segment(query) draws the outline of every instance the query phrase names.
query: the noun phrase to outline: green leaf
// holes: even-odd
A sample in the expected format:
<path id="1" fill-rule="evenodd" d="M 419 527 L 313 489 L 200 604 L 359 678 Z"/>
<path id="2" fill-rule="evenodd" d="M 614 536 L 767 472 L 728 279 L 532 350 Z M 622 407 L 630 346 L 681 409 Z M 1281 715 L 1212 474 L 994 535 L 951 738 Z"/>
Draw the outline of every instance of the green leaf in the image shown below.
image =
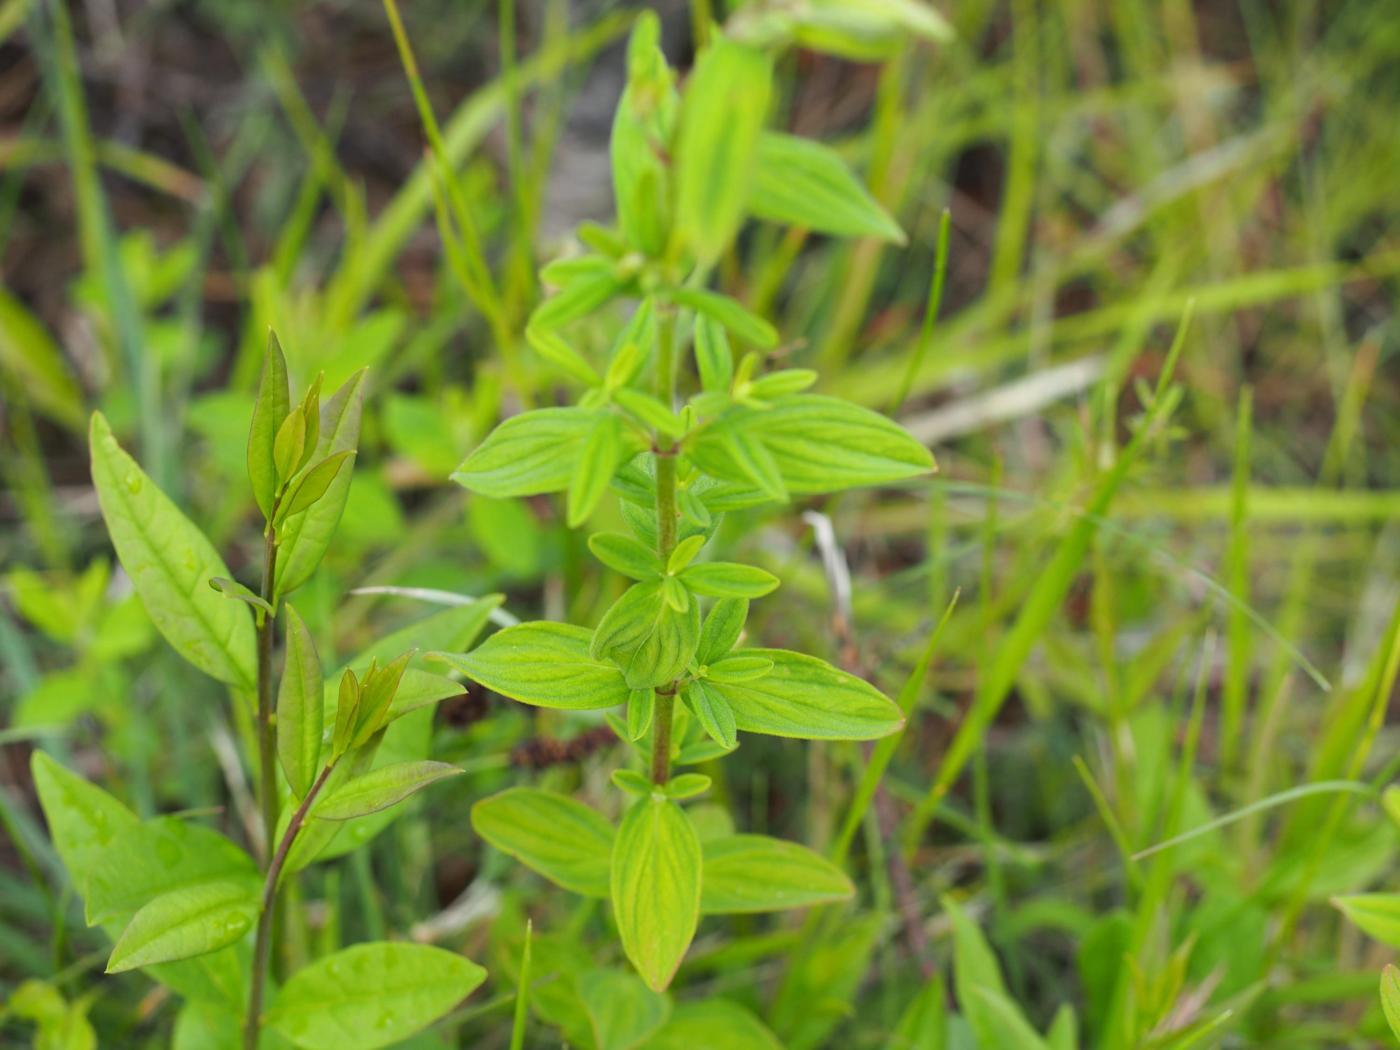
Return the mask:
<path id="1" fill-rule="evenodd" d="M 785 490 L 798 494 L 835 491 L 855 486 L 881 484 L 915 477 L 935 469 L 929 450 L 885 416 L 837 398 L 807 394 L 784 397 L 765 410 L 736 405 L 697 435 L 692 452 L 696 464 L 716 477 L 753 480 L 771 494 L 773 485 L 746 460 L 741 441 L 749 438 L 766 450 Z"/>
<path id="2" fill-rule="evenodd" d="M 411 650 L 402 654 L 382 668 L 374 661 L 359 682 L 360 693 L 355 722 L 355 729 L 349 745 L 353 748 L 361 747 L 386 724 L 389 712 L 406 668 L 415 651 Z"/>
<path id="3" fill-rule="evenodd" d="M 598 415 L 587 437 L 567 489 L 567 523 L 570 528 L 576 528 L 588 518 L 605 492 L 627 449 L 623 437 L 621 420 L 610 412 Z"/>
<path id="4" fill-rule="evenodd" d="M 1078 1018 L 1073 1005 L 1064 1002 L 1057 1010 L 1044 1040 L 1045 1050 L 1076 1050 L 1080 1045 Z"/>
<path id="5" fill-rule="evenodd" d="M 256 681 L 255 635 L 250 610 L 241 603 L 227 601 L 207 586 L 208 579 L 231 576 L 224 562 L 204 535 L 158 488 L 117 443 L 104 416 L 94 412 L 90 430 L 93 481 L 113 545 L 153 623 L 182 657 L 217 679 L 250 690 Z"/>
<path id="6" fill-rule="evenodd" d="M 655 786 L 649 778 L 637 770 L 627 769 L 614 769 L 610 776 L 612 782 L 617 788 L 639 797 L 648 797 L 655 791 Z"/>
<path id="7" fill-rule="evenodd" d="M 253 925 L 260 911 L 258 880 L 254 879 L 219 880 L 181 888 L 158 896 L 138 910 L 127 925 L 113 949 L 106 968 L 107 973 L 118 973 L 141 967 L 207 954 L 239 940 Z"/>
<path id="8" fill-rule="evenodd" d="M 696 463 L 719 478 L 750 483 L 769 500 L 786 503 L 789 494 L 782 472 L 772 454 L 756 434 L 736 426 L 722 424 L 717 428 L 711 427 L 701 432 L 701 443 L 696 446 L 693 457 Z"/>
<path id="9" fill-rule="evenodd" d="M 589 897 L 607 898 L 609 890 L 609 873 L 615 833 L 610 823 L 593 809 L 566 796 L 534 788 L 515 787 L 475 803 L 471 811 L 472 828 L 489 843 L 560 886 Z"/>
<path id="10" fill-rule="evenodd" d="M 195 1001 L 186 1001 L 180 1008 L 173 1027 L 170 1050 L 241 1050 L 241 1018 L 238 1014 L 211 1004 Z"/>
<path id="11" fill-rule="evenodd" d="M 710 562 L 688 566 L 679 576 L 691 592 L 714 597 L 727 598 L 757 598 L 772 592 L 780 583 L 777 577 L 759 568 L 736 563 Z"/>
<path id="12" fill-rule="evenodd" d="M 979 1045 L 1014 1047 L 1041 1050 L 1045 1043 L 1026 1020 L 1008 994 L 996 958 L 979 929 L 951 897 L 945 896 L 941 902 L 953 926 L 954 952 L 954 976 L 958 1003 L 977 1037 Z"/>
<path id="13" fill-rule="evenodd" d="M 1400 894 L 1384 894 L 1375 893 L 1334 897 L 1332 902 L 1348 919 L 1373 938 L 1393 948 L 1400 948 Z"/>
<path id="14" fill-rule="evenodd" d="M 285 517 L 277 529 L 278 552 L 274 591 L 280 597 L 289 594 L 305 583 L 315 571 L 324 556 L 342 516 L 354 474 L 353 469 L 338 470 L 322 494 L 308 509 Z M 311 456 L 317 463 L 337 454 L 354 451 L 358 443 L 367 370 L 361 369 L 349 378 L 320 409 L 317 442 Z"/>
<path id="15" fill-rule="evenodd" d="M 739 834 L 708 840 L 703 845 L 704 865 L 702 881 L 701 910 L 707 914 L 753 913 L 804 907 L 848 899 L 854 895 L 854 886 L 842 871 L 821 855 L 803 845 L 761 835 Z"/>
<path id="16" fill-rule="evenodd" d="M 373 1050 L 402 1040 L 449 1012 L 484 981 L 487 971 L 464 957 L 436 947 L 405 943 L 374 942 L 350 947 L 323 958 L 296 972 L 282 987 L 266 1015 L 266 1025 L 302 1048 L 334 1047 L 338 1050 Z"/>
<path id="17" fill-rule="evenodd" d="M 556 293 L 545 300 L 532 312 L 528 320 L 528 327 L 551 330 L 592 313 L 621 292 L 626 283 L 613 272 L 610 265 L 606 272 L 599 270 L 571 280 Z"/>
<path id="18" fill-rule="evenodd" d="M 688 612 L 691 607 L 690 592 L 680 580 L 674 577 L 665 577 L 660 582 L 662 597 L 668 607 L 674 612 L 683 614 Z M 696 625 L 698 633 L 698 619 Z"/>
<path id="19" fill-rule="evenodd" d="M 0 288 L 0 370 L 9 375 L 16 389 L 21 390 L 35 409 L 76 431 L 81 429 L 83 415 L 82 394 L 57 343 L 36 317 L 18 300 Z"/>
<path id="20" fill-rule="evenodd" d="M 699 1001 L 678 1003 L 674 1008 L 670 1019 L 662 1029 L 640 1046 L 638 1050 L 781 1050 L 784 1044 L 750 1011 L 733 1002 L 711 996 Z"/>
<path id="21" fill-rule="evenodd" d="M 860 62 L 877 62 L 891 57 L 914 37 L 937 42 L 953 39 L 953 30 L 931 5 L 920 0 L 809 0 L 792 11 L 795 42 L 807 49 L 829 53 Z"/>
<path id="22" fill-rule="evenodd" d="M 771 400 L 803 391 L 815 384 L 819 376 L 815 371 L 807 369 L 782 369 L 756 377 L 747 383 L 746 397 Z"/>
<path id="23" fill-rule="evenodd" d="M 590 650 L 593 657 L 611 659 L 622 669 L 629 688 L 642 688 L 666 685 L 680 676 L 696 652 L 700 634 L 700 620 L 697 602 L 688 602 L 684 611 L 678 611 L 667 602 L 662 580 L 633 584 L 608 610 L 594 633 Z"/>
<path id="24" fill-rule="evenodd" d="M 878 204 L 833 149 L 807 138 L 766 131 L 757 142 L 757 162 L 749 204 L 750 211 L 760 218 L 796 226 L 816 232 L 849 237 L 870 236 L 902 244 L 906 238 L 896 222 Z"/>
<path id="25" fill-rule="evenodd" d="M 945 985 L 941 974 L 935 973 L 910 1001 L 901 1015 L 899 1022 L 891 1036 L 891 1050 L 947 1050 L 947 1010 Z"/>
<path id="26" fill-rule="evenodd" d="M 622 234 L 630 244 L 653 256 L 661 253 L 669 220 L 669 172 L 664 156 L 668 152 L 679 106 L 672 73 L 659 46 L 659 22 L 654 13 L 644 10 L 635 23 L 628 46 L 628 81 L 615 113 L 609 142 L 616 211 Z"/>
<path id="27" fill-rule="evenodd" d="M 405 669 L 390 706 L 387 721 L 392 721 L 419 709 L 462 694 L 466 691 L 462 684 L 451 678 L 413 668 Z"/>
<path id="28" fill-rule="evenodd" d="M 716 689 L 708 687 L 704 681 L 695 680 L 686 687 L 685 699 L 710 738 L 727 750 L 731 750 L 737 746 L 735 714 L 727 699 Z"/>
<path id="29" fill-rule="evenodd" d="M 300 410 L 287 415 L 279 427 L 274 438 L 273 455 L 275 474 L 279 487 L 291 478 L 298 469 L 306 447 L 306 418 Z"/>
<path id="30" fill-rule="evenodd" d="M 699 917 L 702 855 L 699 840 L 682 808 L 667 798 L 649 797 L 633 803 L 622 820 L 613 848 L 610 883 L 611 899 L 623 949 L 646 983 L 654 990 L 661 991 L 669 984 L 695 933 Z"/>
<path id="31" fill-rule="evenodd" d="M 594 386 L 601 382 L 599 375 L 586 358 L 555 332 L 550 330 L 531 327 L 526 329 L 526 339 L 539 354 L 569 375 L 587 386 Z"/>
<path id="32" fill-rule="evenodd" d="M 298 799 L 304 798 L 318 772 L 322 739 L 324 702 L 321 665 L 312 638 L 299 612 L 289 603 L 284 606 L 286 623 L 286 642 L 284 664 L 276 705 L 276 738 L 278 757 L 289 785 Z"/>
<path id="33" fill-rule="evenodd" d="M 741 303 L 715 291 L 707 291 L 702 288 L 672 288 L 671 297 L 677 304 L 687 307 L 724 327 L 740 342 L 768 350 L 778 345 L 778 330 L 758 315 L 746 310 Z"/>
<path id="34" fill-rule="evenodd" d="M 348 469 L 356 453 L 352 450 L 346 450 L 332 455 L 318 462 L 304 473 L 291 491 L 287 499 L 285 516 L 295 515 L 307 510 L 323 498 L 343 469 Z"/>
<path id="35" fill-rule="evenodd" d="M 238 581 L 223 577 L 214 577 L 208 581 L 211 588 L 225 597 L 230 599 L 244 602 L 256 610 L 263 615 L 274 615 L 274 609 L 269 602 Z M 258 623 L 262 622 L 259 614 Z"/>
<path id="36" fill-rule="evenodd" d="M 168 816 L 146 821 L 117 836 L 109 846 L 95 855 L 88 867 L 84 891 L 85 914 L 88 925 L 121 924 L 157 896 L 211 881 L 256 881 L 259 873 L 251 857 L 224 836 L 212 830 Z"/>
<path id="37" fill-rule="evenodd" d="M 668 997 L 650 989 L 633 974 L 611 969 L 593 969 L 581 974 L 577 980 L 578 993 L 588 1017 L 591 1030 L 598 1050 L 631 1050 L 663 1025 L 672 1011 Z"/>
<path id="38" fill-rule="evenodd" d="M 461 465 L 451 478 L 470 490 L 492 498 L 508 498 L 566 490 L 578 466 L 581 451 L 596 426 L 600 413 L 594 410 L 572 407 L 542 409 L 521 413 L 501 423 Z"/>
<path id="39" fill-rule="evenodd" d="M 616 706 L 627 702 L 630 692 L 621 672 L 614 664 L 589 655 L 591 631 L 571 625 L 545 622 L 530 622 L 506 628 L 489 637 L 483 644 L 467 654 L 438 653 L 434 655 L 487 688 L 523 703 L 561 709 L 596 709 Z"/>
<path id="40" fill-rule="evenodd" d="M 358 719 L 362 691 L 358 678 L 352 669 L 346 669 L 340 676 L 336 694 L 335 716 L 332 734 L 332 760 L 338 759 L 349 750 Z"/>
<path id="41" fill-rule="evenodd" d="M 34 751 L 31 758 L 31 773 L 54 847 L 62 860 L 75 886 L 80 888 L 85 885 L 99 857 L 118 839 L 136 830 L 141 823 L 126 806 L 105 791 L 66 769 L 43 751 Z"/>
<path id="42" fill-rule="evenodd" d="M 628 739 L 635 742 L 643 738 L 650 728 L 653 721 L 655 709 L 655 690 L 649 688 L 631 691 L 627 704 L 626 723 Z"/>
<path id="43" fill-rule="evenodd" d="M 685 538 L 676 544 L 667 561 L 666 570 L 667 574 L 676 574 L 687 568 L 705 544 L 707 538 L 703 533 Z"/>
<path id="44" fill-rule="evenodd" d="M 695 660 L 704 665 L 713 665 L 728 653 L 738 640 L 747 619 L 749 604 L 747 599 L 724 599 L 714 603 L 705 619 Z"/>
<path id="45" fill-rule="evenodd" d="M 771 324 L 749 311 L 736 300 L 723 294 L 700 289 L 677 288 L 670 291 L 670 297 L 678 304 L 692 309 L 719 324 L 738 340 L 765 349 L 777 346 L 778 332 Z"/>
<path id="46" fill-rule="evenodd" d="M 832 739 L 859 740 L 880 738 L 898 730 L 904 722 L 899 707 L 868 683 L 809 655 L 776 649 L 744 650 L 744 655 L 773 660 L 773 669 L 761 678 L 746 682 L 708 682 L 708 687 L 720 693 L 732 706 L 738 730 L 805 739 Z"/>
<path id="47" fill-rule="evenodd" d="M 435 761 L 424 760 L 398 763 L 378 768 L 353 779 L 316 802 L 311 813 L 319 819 L 341 821 L 363 816 L 389 808 L 435 782 L 461 774 L 464 770 L 449 764 Z"/>
<path id="48" fill-rule="evenodd" d="M 663 793 L 670 798 L 678 801 L 696 797 L 708 791 L 712 785 L 712 778 L 706 775 L 697 773 L 681 773 L 671 778 L 662 788 Z"/>
<path id="49" fill-rule="evenodd" d="M 290 394 L 286 362 L 276 335 L 270 331 L 249 432 L 247 452 L 248 473 L 256 501 L 265 518 L 271 518 L 273 504 L 279 485 L 274 458 L 274 444 L 278 429 L 290 412 Z"/>
<path id="50" fill-rule="evenodd" d="M 1396 1038 L 1400 1040 L 1400 971 L 1392 964 L 1386 964 L 1380 979 L 1380 996 L 1384 1015 L 1392 1033 Z"/>
<path id="51" fill-rule="evenodd" d="M 701 263 L 713 262 L 736 235 L 748 198 L 756 148 L 769 105 L 772 76 L 772 60 L 763 52 L 718 36 L 699 56 L 686 85 L 675 142 L 675 233 L 682 244 L 693 252 Z"/>
<path id="52" fill-rule="evenodd" d="M 595 534 L 588 539 L 589 548 L 601 563 L 635 580 L 645 580 L 658 576 L 661 571 L 661 563 L 655 552 L 626 534 L 605 532 Z"/>
<path id="53" fill-rule="evenodd" d="M 712 317 L 702 314 L 695 319 L 693 346 L 697 367 L 703 390 L 709 393 L 720 394 L 728 391 L 734 375 L 733 353 L 722 325 Z"/>
<path id="54" fill-rule="evenodd" d="M 715 681 L 743 682 L 762 677 L 770 672 L 773 667 L 772 661 L 766 658 L 745 653 L 732 654 L 706 665 L 706 677 Z"/>
<path id="55" fill-rule="evenodd" d="M 611 392 L 614 401 L 642 423 L 674 439 L 680 439 L 685 434 L 685 426 L 681 418 L 667 406 L 653 396 L 632 388 L 621 387 Z"/>

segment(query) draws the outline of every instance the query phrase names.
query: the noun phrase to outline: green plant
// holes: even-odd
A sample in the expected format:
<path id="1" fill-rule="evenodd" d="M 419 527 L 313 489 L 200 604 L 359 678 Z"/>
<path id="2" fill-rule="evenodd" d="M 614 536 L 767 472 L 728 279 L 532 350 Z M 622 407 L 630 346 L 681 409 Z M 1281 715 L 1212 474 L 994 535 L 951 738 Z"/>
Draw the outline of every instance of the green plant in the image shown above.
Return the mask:
<path id="1" fill-rule="evenodd" d="M 658 44 L 658 22 L 651 14 L 638 19 L 628 49 L 628 83 L 613 120 L 611 148 L 618 228 L 585 227 L 577 232 L 590 251 L 546 265 L 540 279 L 558 290 L 532 314 L 525 335 L 537 352 L 584 391 L 571 406 L 527 410 L 497 426 L 452 477 L 477 495 L 500 499 L 563 492 L 569 527 L 582 527 L 611 488 L 630 532 L 595 532 L 587 543 L 599 562 L 631 581 L 593 629 L 566 623 L 529 622 L 505 628 L 466 654 L 438 653 L 435 657 L 497 693 L 542 708 L 609 711 L 608 720 L 638 759 L 611 779 L 630 798 L 619 825 L 566 795 L 518 786 L 474 805 L 473 826 L 484 839 L 568 890 L 609 901 L 623 951 L 649 988 L 658 993 L 671 983 L 703 914 L 763 912 L 843 900 L 854 891 L 843 871 L 806 846 L 761 835 L 702 835 L 683 804 L 711 788 L 711 776 L 688 769 L 733 753 L 743 732 L 815 740 L 872 740 L 900 730 L 902 710 L 870 684 L 811 655 L 744 643 L 749 604 L 776 589 L 780 580 L 758 567 L 704 557 L 724 514 L 797 497 L 918 478 L 934 468 L 928 450 L 885 417 L 841 399 L 806 392 L 819 377 L 807 369 L 768 368 L 779 333 L 735 299 L 706 287 L 714 266 L 732 249 L 746 215 L 821 232 L 899 240 L 903 235 L 830 148 L 765 128 L 772 87 L 774 26 L 740 15 L 701 51 L 682 94 Z M 618 299 L 638 302 L 597 367 L 565 334 L 574 323 L 603 314 Z"/>
<path id="2" fill-rule="evenodd" d="M 379 814 L 458 768 L 422 759 L 375 763 L 395 721 L 458 691 L 451 680 L 411 667 L 412 649 L 380 663 L 379 647 L 327 681 L 309 627 L 286 597 L 309 579 L 328 548 L 345 506 L 360 427 L 365 372 L 355 374 L 323 404 L 318 376 L 298 401 L 291 400 L 286 362 L 274 336 L 269 341 L 248 437 L 247 468 L 257 506 L 263 514 L 261 583 L 255 590 L 235 580 L 211 543 L 118 444 L 104 415 L 93 413 L 90 430 L 92 476 L 113 546 L 151 620 L 174 649 L 195 667 L 229 687 L 250 741 L 249 765 L 256 771 L 257 814 L 249 853 L 211 829 L 171 816 L 142 821 L 117 799 L 65 769 L 43 752 L 34 752 L 33 773 L 54 845 L 83 899 L 87 922 L 104 928 L 114 941 L 106 972 L 142 971 L 188 1001 L 182 1022 L 228 1032 L 241 1029 L 243 1046 L 255 1050 L 266 1029 L 300 1046 L 381 1046 L 397 1040 L 451 1009 L 484 979 L 485 970 L 459 955 L 435 947 L 389 942 L 356 944 L 302 966 L 270 996 L 280 903 L 288 878 L 326 854 L 348 826 Z M 459 612 L 445 637 L 464 645 L 479 631 L 496 602 L 486 600 Z M 285 641 L 280 676 L 274 663 L 279 624 Z"/>

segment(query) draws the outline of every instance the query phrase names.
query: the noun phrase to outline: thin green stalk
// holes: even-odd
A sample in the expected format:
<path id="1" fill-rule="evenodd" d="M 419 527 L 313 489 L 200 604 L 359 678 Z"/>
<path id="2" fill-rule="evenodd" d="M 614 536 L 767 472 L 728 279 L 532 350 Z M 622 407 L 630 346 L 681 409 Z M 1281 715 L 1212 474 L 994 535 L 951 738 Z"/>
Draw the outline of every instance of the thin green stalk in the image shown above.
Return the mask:
<path id="1" fill-rule="evenodd" d="M 260 1032 L 263 995 L 270 961 L 273 921 L 279 880 L 289 853 L 311 807 L 335 767 L 335 762 L 331 760 L 322 771 L 293 815 L 267 867 L 262 896 L 262 906 L 256 935 L 247 1012 L 245 1016 L 243 1039 L 245 1050 L 256 1050 Z"/>
<path id="2" fill-rule="evenodd" d="M 263 855 L 267 863 L 271 864 L 276 831 L 278 804 L 276 787 L 273 679 L 272 654 L 275 630 L 275 605 L 273 614 L 261 614 L 257 627 L 257 717 L 256 726 L 259 754 L 259 802 L 264 826 Z M 260 594 L 267 602 L 272 603 L 276 569 L 277 545 L 275 530 L 270 524 L 266 530 L 264 570 Z"/>
<path id="3" fill-rule="evenodd" d="M 657 531 L 658 554 L 663 565 L 667 562 L 677 542 L 676 465 L 673 439 L 658 431 L 655 436 Z M 670 753 L 676 687 L 674 683 L 656 692 L 652 742 L 651 775 L 653 783 L 663 784 L 669 779 Z M 675 311 L 671 308 L 664 308 L 660 316 L 655 380 L 657 397 L 667 406 L 673 405 L 675 395 Z"/>
<path id="4" fill-rule="evenodd" d="M 950 225 L 950 211 L 945 207 L 940 216 L 934 267 L 931 278 L 925 313 L 918 338 L 902 381 L 887 411 L 888 415 L 895 416 L 908 397 L 931 344 L 936 319 L 939 312 L 946 279 Z"/>

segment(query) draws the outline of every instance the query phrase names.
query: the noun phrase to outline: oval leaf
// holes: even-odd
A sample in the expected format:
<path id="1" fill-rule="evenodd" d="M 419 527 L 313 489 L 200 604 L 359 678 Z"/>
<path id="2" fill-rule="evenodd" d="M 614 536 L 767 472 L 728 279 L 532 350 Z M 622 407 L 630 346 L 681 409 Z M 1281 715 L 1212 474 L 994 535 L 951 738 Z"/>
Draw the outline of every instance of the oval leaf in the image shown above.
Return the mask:
<path id="1" fill-rule="evenodd" d="M 699 918 L 702 858 L 699 840 L 684 811 L 672 800 L 654 796 L 636 801 L 622 820 L 613 849 L 610 884 L 612 904 L 625 953 L 652 990 L 663 991 L 670 982 L 694 936 Z"/>
<path id="2" fill-rule="evenodd" d="M 685 90 L 675 148 L 675 228 L 680 239 L 703 263 L 716 259 L 736 233 L 748 198 L 754 155 L 768 109 L 772 76 L 772 59 L 762 51 L 719 37 L 698 56 Z"/>
<path id="3" fill-rule="evenodd" d="M 321 666 L 311 635 L 299 614 L 289 602 L 285 607 L 286 621 L 286 646 L 284 666 L 276 706 L 276 739 L 278 756 L 289 785 L 299 800 L 305 796 L 318 772 L 323 728 L 323 695 Z"/>
<path id="4" fill-rule="evenodd" d="M 733 710 L 738 730 L 805 739 L 863 740 L 883 737 L 898 730 L 904 722 L 899 708 L 873 686 L 814 657 L 784 650 L 757 649 L 743 650 L 743 654 L 773 660 L 773 668 L 764 677 L 744 682 L 709 681 L 708 686 L 722 694 Z"/>
<path id="5" fill-rule="evenodd" d="M 680 575 L 687 588 L 695 593 L 719 598 L 759 598 L 771 592 L 780 584 L 777 577 L 757 567 L 727 562 L 708 562 L 689 566 Z"/>
<path id="6" fill-rule="evenodd" d="M 608 609 L 593 635 L 590 651 L 594 656 L 610 659 L 622 668 L 626 683 L 630 688 L 645 688 L 666 685 L 681 676 L 697 650 L 700 636 L 699 604 L 689 600 L 679 611 L 667 598 L 664 583 L 673 580 L 638 583 L 630 588 Z"/>
<path id="7" fill-rule="evenodd" d="M 452 475 L 453 480 L 474 492 L 493 498 L 508 498 L 566 490 L 577 468 L 579 456 L 598 418 L 597 412 L 578 407 L 541 409 L 523 413 L 501 422 Z"/>
<path id="8" fill-rule="evenodd" d="M 136 912 L 115 945 L 107 965 L 107 973 L 116 973 L 154 964 L 188 958 L 212 952 L 241 938 L 252 926 L 260 910 L 257 879 L 217 880 L 182 888 L 158 896 Z"/>
<path id="9" fill-rule="evenodd" d="M 313 815 L 324 820 L 347 820 L 387 809 L 433 783 L 463 773 L 460 768 L 446 763 L 425 760 L 396 763 L 378 768 L 351 780 L 324 798 L 317 801 L 312 810 Z"/>
<path id="10" fill-rule="evenodd" d="M 713 839 L 703 843 L 704 865 L 702 883 L 701 910 L 707 914 L 769 912 L 843 900 L 853 896 L 854 888 L 847 876 L 823 856 L 802 845 L 762 835 L 742 834 Z"/>
<path id="11" fill-rule="evenodd" d="M 265 518 L 271 516 L 274 497 L 279 486 L 274 457 L 275 438 L 290 409 L 290 395 L 286 362 L 277 337 L 270 331 L 249 431 L 247 450 L 248 473 L 256 501 Z"/>
<path id="12" fill-rule="evenodd" d="M 257 868 L 250 856 L 224 836 L 212 830 L 168 816 L 150 820 L 122 834 L 93 860 L 84 890 L 87 924 L 121 923 L 159 895 L 207 882 L 257 879 Z"/>
<path id="13" fill-rule="evenodd" d="M 91 467 L 101 509 L 115 549 L 153 623 L 185 659 L 214 678 L 249 690 L 254 687 L 256 670 L 255 637 L 251 612 L 243 603 L 227 601 L 206 584 L 210 578 L 231 576 L 224 562 L 201 531 L 171 502 L 118 444 L 104 416 L 94 412 L 90 428 Z"/>
<path id="14" fill-rule="evenodd" d="M 621 672 L 614 664 L 594 658 L 588 653 L 592 632 L 572 625 L 533 621 L 507 628 L 489 637 L 483 644 L 467 654 L 436 653 L 436 657 L 489 689 L 523 703 L 559 709 L 598 709 L 624 704 L 631 694 Z"/>
<path id="15" fill-rule="evenodd" d="M 1400 948 L 1400 894 L 1362 894 L 1334 898 L 1332 903 L 1345 914 L 1348 919 L 1373 938 L 1393 948 Z"/>
<path id="16" fill-rule="evenodd" d="M 516 787 L 475 803 L 471 811 L 472 826 L 483 839 L 558 885 L 587 897 L 606 898 L 609 892 L 609 873 L 615 833 L 608 820 L 591 808 L 564 795 L 533 788 Z"/>
<path id="17" fill-rule="evenodd" d="M 882 484 L 915 477 L 935 469 L 933 457 L 926 447 L 889 419 L 877 413 L 838 398 L 803 394 L 784 397 L 765 409 L 736 406 L 698 434 L 692 454 L 698 466 L 715 476 L 736 480 L 749 479 L 773 496 L 775 482 L 765 474 L 769 460 L 787 491 L 794 493 L 830 492 L 861 485 Z M 758 445 L 769 459 L 764 462 L 744 443 Z"/>
<path id="18" fill-rule="evenodd" d="M 437 1020 L 478 987 L 486 976 L 485 970 L 464 957 L 436 947 L 404 943 L 377 942 L 353 946 L 325 957 L 297 972 L 283 985 L 265 1019 L 266 1025 L 304 1049 L 333 1046 L 338 1050 L 372 1050 L 397 1042 Z"/>
<path id="19" fill-rule="evenodd" d="M 767 131 L 758 140 L 757 161 L 749 207 L 751 213 L 762 218 L 836 236 L 871 236 L 898 243 L 905 242 L 903 231 L 877 203 L 834 150 L 809 138 Z"/>

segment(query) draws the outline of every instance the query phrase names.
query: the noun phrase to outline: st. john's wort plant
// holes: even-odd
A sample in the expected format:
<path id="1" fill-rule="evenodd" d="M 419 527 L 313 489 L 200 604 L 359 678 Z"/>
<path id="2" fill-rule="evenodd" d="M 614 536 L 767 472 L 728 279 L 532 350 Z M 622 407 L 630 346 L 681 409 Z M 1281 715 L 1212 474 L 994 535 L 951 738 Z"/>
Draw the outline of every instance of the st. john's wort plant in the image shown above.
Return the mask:
<path id="1" fill-rule="evenodd" d="M 242 1033 L 242 1044 L 253 1050 L 268 1032 L 301 1047 L 375 1048 L 397 1041 L 447 1012 L 485 979 L 481 966 L 444 949 L 405 943 L 361 943 L 330 953 L 287 975 L 275 973 L 282 925 L 302 918 L 278 912 L 284 882 L 315 861 L 345 852 L 381 826 L 388 808 L 458 769 L 420 757 L 379 761 L 402 748 L 380 745 L 415 712 L 459 691 L 452 681 L 409 666 L 414 652 L 396 652 L 393 637 L 326 678 L 309 627 L 286 597 L 309 579 L 329 546 L 345 506 L 359 432 L 365 373 L 358 373 L 322 404 L 319 378 L 294 402 L 282 350 L 270 340 L 248 438 L 248 472 L 263 521 L 261 580 L 256 589 L 235 581 L 214 546 L 119 445 L 105 417 L 94 413 L 90 428 L 92 475 L 111 541 L 153 623 L 182 658 L 229 687 L 238 720 L 245 728 L 258 805 L 247 849 L 215 831 L 173 815 L 141 820 L 119 800 L 36 751 L 32 770 L 53 841 L 82 900 L 87 923 L 101 926 L 114 941 L 107 972 L 139 970 L 185 1000 L 175 1032 Z M 467 646 L 496 602 L 486 600 L 441 618 L 425 635 Z M 274 662 L 278 638 L 283 639 L 280 677 Z"/>
<path id="2" fill-rule="evenodd" d="M 638 768 L 617 769 L 612 781 L 631 798 L 618 826 L 579 801 L 550 791 L 518 786 L 476 804 L 472 823 L 481 837 L 568 890 L 610 901 L 622 947 L 639 974 L 656 991 L 669 985 L 704 915 L 770 911 L 844 899 L 854 891 L 842 870 L 805 846 L 753 833 L 701 837 L 682 803 L 707 791 L 711 778 L 686 768 L 727 755 L 747 732 L 815 740 L 869 740 L 900 729 L 901 710 L 874 686 L 809 654 L 748 645 L 744 631 L 750 603 L 774 591 L 781 581 L 760 568 L 716 558 L 709 545 L 724 513 L 831 491 L 916 478 L 934 468 L 929 452 L 890 420 L 844 400 L 807 392 L 818 377 L 806 369 L 768 367 L 779 333 L 735 299 L 707 287 L 712 269 L 732 246 L 746 215 L 828 234 L 902 239 L 898 226 L 864 190 L 837 153 L 820 143 L 765 129 L 773 83 L 774 43 L 761 22 L 733 23 L 701 52 L 682 94 L 659 46 L 657 20 L 644 15 L 630 38 L 627 87 L 614 117 L 611 146 L 618 226 L 584 226 L 577 234 L 589 251 L 545 266 L 541 279 L 559 290 L 534 312 L 526 333 L 531 346 L 582 389 L 574 405 L 526 411 L 498 425 L 453 476 L 470 491 L 495 499 L 564 492 L 569 526 L 580 527 L 611 490 L 631 531 L 594 533 L 587 542 L 598 561 L 633 581 L 593 629 L 571 623 L 527 622 L 499 631 L 470 653 L 438 655 L 474 681 L 525 704 L 566 710 L 607 709 L 617 733 L 636 748 Z M 569 340 L 570 326 L 618 300 L 636 302 L 605 363 L 597 366 Z"/>

